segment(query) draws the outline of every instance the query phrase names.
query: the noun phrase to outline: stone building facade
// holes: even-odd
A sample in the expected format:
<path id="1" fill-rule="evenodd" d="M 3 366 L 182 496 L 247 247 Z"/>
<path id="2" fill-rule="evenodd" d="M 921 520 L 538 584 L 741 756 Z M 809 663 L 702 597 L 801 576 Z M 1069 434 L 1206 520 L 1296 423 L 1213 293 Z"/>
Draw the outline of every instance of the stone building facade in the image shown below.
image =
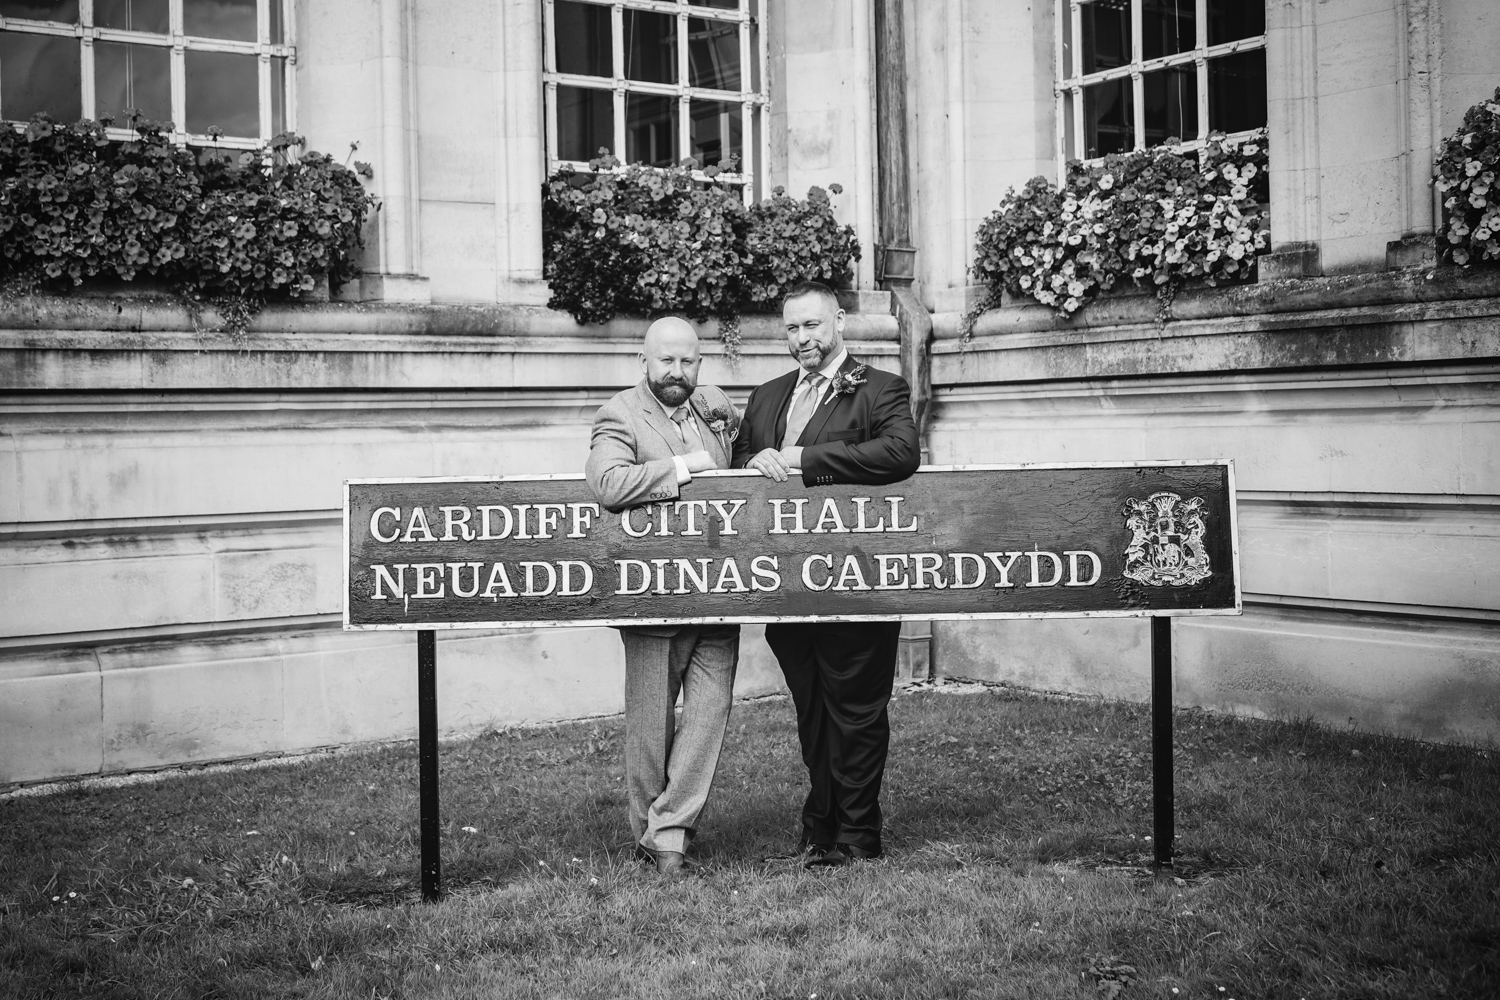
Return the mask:
<path id="1" fill-rule="evenodd" d="M 267 308 L 242 344 L 212 334 L 173 301 L 127 293 L 0 299 L 0 785 L 409 736 L 416 725 L 412 637 L 341 632 L 341 481 L 353 477 L 543 473 L 581 470 L 595 407 L 635 378 L 639 320 L 584 327 L 544 304 L 540 191 L 549 170 L 603 145 L 644 163 L 736 152 L 748 198 L 840 182 L 836 208 L 865 249 L 846 297 L 854 352 L 928 386 L 927 460 L 940 464 L 1234 458 L 1240 492 L 1245 616 L 1177 624 L 1178 703 L 1325 721 L 1431 739 L 1490 739 L 1500 735 L 1500 276 L 1436 266 L 1433 150 L 1500 81 L 1500 8 L 1488 0 L 1266 0 L 1263 18 L 1243 0 L 621 0 L 246 0 L 242 28 L 205 19 L 192 0 L 163 2 L 161 20 L 111 21 L 113 4 L 0 3 L 0 117 L 101 115 L 124 100 L 157 101 L 191 144 L 212 112 L 241 123 L 228 141 L 250 147 L 286 125 L 327 151 L 358 143 L 381 201 L 362 278 L 325 303 Z M 1006 302 L 961 338 L 959 316 L 981 295 L 970 278 L 975 230 L 1010 187 L 1057 173 L 1062 158 L 1259 123 L 1269 128 L 1272 251 L 1251 285 L 1184 291 L 1164 325 L 1150 296 L 1111 294 L 1067 321 L 1035 303 Z M 439 644 L 440 718 L 444 731 L 615 712 L 621 703 L 622 654 L 610 630 L 452 633 Z M 913 633 L 908 661 L 947 675 L 1130 699 L 1147 693 L 1146 625 L 1134 620 L 938 623 Z M 706 378 L 742 396 L 789 365 L 774 317 L 744 318 L 744 363 L 731 370 L 706 323 Z M 775 664 L 751 635 L 739 685 L 743 694 L 777 690 Z"/>

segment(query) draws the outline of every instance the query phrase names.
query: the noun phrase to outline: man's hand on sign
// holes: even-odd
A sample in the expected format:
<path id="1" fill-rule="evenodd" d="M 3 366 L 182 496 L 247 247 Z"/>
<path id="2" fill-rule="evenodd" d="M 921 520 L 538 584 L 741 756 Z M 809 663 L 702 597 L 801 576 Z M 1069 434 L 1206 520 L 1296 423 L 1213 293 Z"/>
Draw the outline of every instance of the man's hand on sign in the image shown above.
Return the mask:
<path id="1" fill-rule="evenodd" d="M 782 449 L 780 453 L 783 461 L 789 469 L 800 470 L 802 466 L 801 459 L 803 449 L 801 446 L 791 445 Z"/>
<path id="2" fill-rule="evenodd" d="M 747 462 L 747 467 L 757 470 L 763 475 L 779 483 L 787 481 L 791 466 L 786 462 L 782 452 L 772 448 L 768 448 L 761 451 Z"/>
<path id="3" fill-rule="evenodd" d="M 683 456 L 684 461 L 690 474 L 709 471 L 717 467 L 713 459 L 706 450 L 699 450 Z"/>

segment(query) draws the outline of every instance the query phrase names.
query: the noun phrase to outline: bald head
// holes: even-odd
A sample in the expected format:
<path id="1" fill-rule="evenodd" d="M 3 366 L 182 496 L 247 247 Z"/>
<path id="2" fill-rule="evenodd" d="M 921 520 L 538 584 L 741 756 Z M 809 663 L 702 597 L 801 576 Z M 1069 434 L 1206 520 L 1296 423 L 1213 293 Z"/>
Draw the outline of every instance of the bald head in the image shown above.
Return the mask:
<path id="1" fill-rule="evenodd" d="M 667 406 L 678 406 L 685 402 L 697 386 L 700 360 L 697 333 L 689 323 L 678 317 L 664 317 L 652 323 L 646 332 L 640 356 L 642 369 L 653 395 Z"/>

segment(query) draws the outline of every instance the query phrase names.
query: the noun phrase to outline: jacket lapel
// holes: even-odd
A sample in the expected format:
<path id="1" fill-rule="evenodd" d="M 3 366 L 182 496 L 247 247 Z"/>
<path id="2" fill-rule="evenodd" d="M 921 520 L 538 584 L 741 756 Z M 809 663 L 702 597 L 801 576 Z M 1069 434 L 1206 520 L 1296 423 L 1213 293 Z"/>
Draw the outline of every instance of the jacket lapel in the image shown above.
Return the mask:
<path id="1" fill-rule="evenodd" d="M 788 404 L 802 371 L 800 367 L 781 377 L 781 383 L 777 386 L 772 413 L 772 436 L 766 447 L 778 448 L 786 429 L 788 413 Z"/>
<path id="2" fill-rule="evenodd" d="M 797 443 L 804 446 L 816 442 L 835 410 L 844 405 L 846 400 L 852 398 L 853 394 L 836 394 L 831 384 L 825 390 L 824 398 L 809 420 Z M 839 368 L 837 375 L 843 375 L 860 364 L 851 353 Z"/>
<path id="3" fill-rule="evenodd" d="M 684 447 L 675 427 L 663 412 L 661 405 L 643 379 L 637 388 L 641 410 L 646 423 L 660 436 L 672 455 L 685 455 Z"/>
<path id="4" fill-rule="evenodd" d="M 690 398 L 690 404 L 699 421 L 699 430 L 706 448 L 719 468 L 727 468 L 731 462 L 724 442 L 720 435 L 710 427 L 709 406 L 706 395 L 699 389 Z"/>

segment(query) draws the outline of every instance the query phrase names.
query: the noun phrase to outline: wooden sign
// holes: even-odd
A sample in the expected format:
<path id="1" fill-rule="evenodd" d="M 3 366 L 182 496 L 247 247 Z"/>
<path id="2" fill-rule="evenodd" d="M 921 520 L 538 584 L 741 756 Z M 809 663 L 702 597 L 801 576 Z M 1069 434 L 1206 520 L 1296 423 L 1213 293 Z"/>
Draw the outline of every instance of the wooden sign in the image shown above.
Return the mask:
<path id="1" fill-rule="evenodd" d="M 673 500 L 611 514 L 599 504 L 581 475 L 347 481 L 345 489 L 345 629 L 420 629 L 890 619 L 930 620 L 1039 617 L 1239 614 L 1241 605 L 1232 463 L 1217 461 L 1130 464 L 924 467 L 907 480 L 888 486 L 805 487 L 798 478 L 778 484 L 750 470 L 701 473 Z"/>

